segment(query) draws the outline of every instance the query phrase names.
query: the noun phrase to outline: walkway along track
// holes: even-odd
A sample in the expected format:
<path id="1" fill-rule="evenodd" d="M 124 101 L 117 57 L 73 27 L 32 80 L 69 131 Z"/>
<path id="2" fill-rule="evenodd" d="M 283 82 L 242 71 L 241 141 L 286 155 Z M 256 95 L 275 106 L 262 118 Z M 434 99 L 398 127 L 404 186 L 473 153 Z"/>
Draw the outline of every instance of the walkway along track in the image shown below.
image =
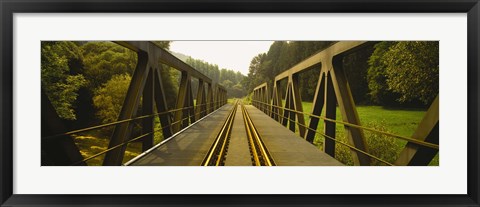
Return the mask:
<path id="1" fill-rule="evenodd" d="M 236 112 L 238 107 L 238 101 L 236 101 L 225 121 L 221 129 L 211 147 L 209 151 L 205 157 L 201 165 L 204 166 L 221 166 L 225 165 L 225 162 L 228 151 L 229 143 Z M 245 107 L 242 102 L 241 107 L 245 129 L 245 132 L 247 136 L 252 165 L 257 166 L 274 166 L 276 165 L 272 157 L 269 153 L 266 146 L 262 141 L 259 134 L 256 129 Z M 229 156 L 235 156 L 234 154 Z"/>

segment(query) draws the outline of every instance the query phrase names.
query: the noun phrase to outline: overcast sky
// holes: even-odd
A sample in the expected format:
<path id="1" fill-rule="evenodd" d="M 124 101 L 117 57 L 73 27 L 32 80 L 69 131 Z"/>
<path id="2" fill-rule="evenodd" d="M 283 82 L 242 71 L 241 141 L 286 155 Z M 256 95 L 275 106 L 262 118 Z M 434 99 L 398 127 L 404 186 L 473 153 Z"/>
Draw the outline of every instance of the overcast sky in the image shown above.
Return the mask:
<path id="1" fill-rule="evenodd" d="M 170 45 L 170 50 L 176 52 L 184 54 L 196 59 L 200 59 L 210 63 L 219 65 L 219 69 L 224 68 L 230 69 L 236 71 L 240 71 L 242 74 L 247 75 L 251 59 L 260 53 L 267 52 L 273 41 L 173 41 Z"/>

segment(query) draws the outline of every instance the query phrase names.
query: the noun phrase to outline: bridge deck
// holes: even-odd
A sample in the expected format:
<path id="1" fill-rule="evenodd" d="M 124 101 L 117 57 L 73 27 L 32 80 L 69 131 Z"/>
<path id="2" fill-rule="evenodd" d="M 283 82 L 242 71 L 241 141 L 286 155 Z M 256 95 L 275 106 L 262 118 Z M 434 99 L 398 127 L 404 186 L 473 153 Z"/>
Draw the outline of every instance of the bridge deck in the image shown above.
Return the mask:
<path id="1" fill-rule="evenodd" d="M 205 118 L 177 135 L 173 138 L 130 164 L 131 165 L 158 166 L 200 166 L 205 156 L 213 143 L 229 113 L 232 108 L 232 104 L 227 104 L 214 113 Z M 253 106 L 249 105 L 246 108 L 254 124 L 264 143 L 278 166 L 338 166 L 342 164 L 303 139 Z M 232 130 L 230 141 L 225 162 L 225 166 L 252 166 L 250 153 L 241 109 L 237 109 Z"/>
<path id="2" fill-rule="evenodd" d="M 314 146 L 291 131 L 253 106 L 249 105 L 246 108 L 256 128 L 268 150 L 278 166 L 341 166 L 343 164 L 318 149 Z"/>
<path id="3" fill-rule="evenodd" d="M 234 124 L 232 128 L 232 131 L 229 144 L 228 151 L 225 161 L 225 166 L 251 166 L 252 164 L 251 156 L 249 148 L 248 143 L 245 126 L 242 113 L 241 107 L 239 104 L 238 106 L 234 120 Z"/>
<path id="4" fill-rule="evenodd" d="M 129 165 L 158 166 L 200 166 L 204 158 L 219 132 L 229 112 L 232 108 L 232 104 L 226 104 L 217 111 L 180 133 L 164 144 Z"/>

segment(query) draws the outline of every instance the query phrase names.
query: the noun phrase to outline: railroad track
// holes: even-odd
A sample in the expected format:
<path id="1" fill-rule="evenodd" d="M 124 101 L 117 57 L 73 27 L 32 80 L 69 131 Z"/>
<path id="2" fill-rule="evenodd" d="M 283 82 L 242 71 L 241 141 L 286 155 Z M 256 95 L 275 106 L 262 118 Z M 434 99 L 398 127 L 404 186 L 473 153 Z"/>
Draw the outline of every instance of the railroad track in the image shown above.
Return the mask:
<path id="1" fill-rule="evenodd" d="M 243 103 L 242 102 L 241 107 L 245 125 L 246 132 L 249 144 L 249 146 L 252 158 L 252 164 L 255 166 L 276 166 L 275 162 L 273 158 L 269 153 L 267 148 L 263 142 L 250 117 Z"/>
<path id="2" fill-rule="evenodd" d="M 201 165 L 204 166 L 223 166 L 225 163 L 225 161 L 228 151 L 229 142 L 236 112 L 239 104 L 241 107 L 246 135 L 247 135 L 248 145 L 251 157 L 252 165 L 255 166 L 276 166 L 275 162 L 272 157 L 269 153 L 267 148 L 263 142 L 250 117 L 242 102 L 240 105 L 237 100 L 232 108 L 215 140 L 210 148 Z"/>
<path id="3" fill-rule="evenodd" d="M 224 165 L 225 158 L 228 148 L 228 144 L 233 124 L 238 104 L 238 100 L 237 100 L 231 110 L 218 135 L 203 161 L 201 165 L 204 166 L 220 166 Z"/>

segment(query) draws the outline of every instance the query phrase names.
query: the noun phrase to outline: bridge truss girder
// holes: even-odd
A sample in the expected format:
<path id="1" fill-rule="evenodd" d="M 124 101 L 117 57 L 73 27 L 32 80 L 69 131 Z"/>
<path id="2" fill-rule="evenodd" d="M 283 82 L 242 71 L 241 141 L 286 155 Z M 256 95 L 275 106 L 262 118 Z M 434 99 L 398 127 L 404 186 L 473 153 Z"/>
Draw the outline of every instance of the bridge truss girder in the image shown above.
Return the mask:
<path id="1" fill-rule="evenodd" d="M 301 137 L 312 143 L 317 132 L 319 118 L 314 116 L 320 116 L 325 106 L 325 118 L 335 120 L 337 103 L 344 122 L 356 125 L 361 125 L 347 78 L 341 61 L 345 55 L 350 54 L 372 43 L 361 41 L 338 42 L 326 49 L 306 59 L 275 77 L 272 91 L 268 91 L 268 84 L 264 83 L 256 87 L 253 91 L 253 105 L 285 126 L 289 126 L 290 131 L 295 132 L 297 127 Z M 304 122 L 302 100 L 298 88 L 298 75 L 302 72 L 315 67 L 320 67 L 320 73 L 313 101 L 311 115 L 307 126 Z M 419 125 L 412 138 L 423 141 L 427 141 L 434 144 L 438 144 L 438 95 Z M 395 163 L 397 165 L 427 165 L 439 151 L 434 149 L 408 142 Z M 365 136 L 362 128 L 344 125 L 349 144 L 361 151 L 368 152 L 365 140 Z M 323 150 L 331 156 L 335 157 L 335 123 L 324 119 L 324 135 L 331 138 L 325 138 Z M 354 165 L 370 165 L 372 159 L 365 154 L 351 149 Z M 282 103 L 282 92 L 279 86 L 279 82 L 287 78 L 287 86 L 285 90 L 285 104 Z"/>
<path id="2" fill-rule="evenodd" d="M 141 41 L 117 41 L 115 43 L 137 52 L 138 60 L 121 110 L 118 119 L 120 123 L 115 125 L 104 160 L 102 165 L 122 165 L 127 144 L 132 138 L 132 130 L 134 125 L 132 121 L 123 121 L 137 118 L 138 106 L 142 102 L 141 116 L 146 116 L 141 120 L 142 132 L 141 138 L 135 141 L 142 143 L 142 152 L 150 149 L 154 143 L 154 117 L 159 116 L 162 134 L 165 139 L 172 136 L 183 128 L 207 115 L 227 103 L 227 92 L 223 86 L 215 83 L 209 78 L 163 49 L 151 42 Z M 67 129 L 63 126 L 48 98 L 42 95 L 42 112 L 48 112 L 48 120 L 42 115 L 42 163 L 49 165 L 86 165 L 71 135 L 59 136 L 57 134 L 66 133 Z M 182 77 L 176 104 L 177 109 L 169 109 L 167 103 L 161 71 L 165 65 L 181 71 Z M 199 85 L 195 105 L 192 91 L 192 78 L 198 79 Z M 52 137 L 53 134 L 54 139 L 43 139 L 45 137 Z M 58 119 L 53 120 L 54 114 Z M 158 114 L 154 114 L 155 108 Z"/>
<path id="3" fill-rule="evenodd" d="M 204 84 L 208 84 L 208 88 L 212 88 L 212 84 L 215 90 L 211 90 L 207 96 L 213 97 L 218 103 L 213 102 L 213 110 L 218 108 L 227 102 L 222 98 L 226 98 L 226 90 L 221 86 L 217 84 L 213 84 L 211 79 L 204 75 L 158 46 L 151 42 L 115 42 L 136 52 L 138 56 L 138 62 L 123 105 L 119 118 L 119 120 L 129 119 L 135 117 L 140 93 L 149 94 L 143 100 L 146 105 L 142 106 L 148 108 L 143 115 L 153 114 L 153 104 L 156 103 L 158 113 L 168 112 L 160 116 L 164 139 L 193 123 L 207 114 L 200 112 L 201 108 L 205 106 L 202 89 L 204 90 Z M 176 111 L 174 111 L 172 116 L 168 109 L 166 98 L 161 80 L 160 68 L 166 65 L 178 70 L 181 72 L 181 77 L 178 95 L 177 96 Z M 109 149 L 127 141 L 131 138 L 133 124 L 128 122 L 115 127 L 114 131 L 109 144 Z M 153 132 L 143 138 L 142 150 L 145 151 L 153 146 L 153 136 L 154 138 L 153 123 L 154 117 L 145 119 L 142 124 L 143 134 Z M 121 147 L 107 152 L 103 165 L 121 165 L 126 148 L 126 144 Z M 192 90 L 192 78 L 196 78 L 200 81 L 196 103 L 195 105 Z M 156 74 L 151 78 L 154 86 L 154 93 L 150 92 L 150 86 L 152 83 L 146 83 L 149 78 L 149 74 Z M 150 93 L 154 96 L 155 102 L 151 101 Z M 148 90 L 145 90 L 145 84 L 148 84 Z M 158 94 L 155 89 L 159 90 Z M 194 114 L 196 110 L 198 114 Z"/>

